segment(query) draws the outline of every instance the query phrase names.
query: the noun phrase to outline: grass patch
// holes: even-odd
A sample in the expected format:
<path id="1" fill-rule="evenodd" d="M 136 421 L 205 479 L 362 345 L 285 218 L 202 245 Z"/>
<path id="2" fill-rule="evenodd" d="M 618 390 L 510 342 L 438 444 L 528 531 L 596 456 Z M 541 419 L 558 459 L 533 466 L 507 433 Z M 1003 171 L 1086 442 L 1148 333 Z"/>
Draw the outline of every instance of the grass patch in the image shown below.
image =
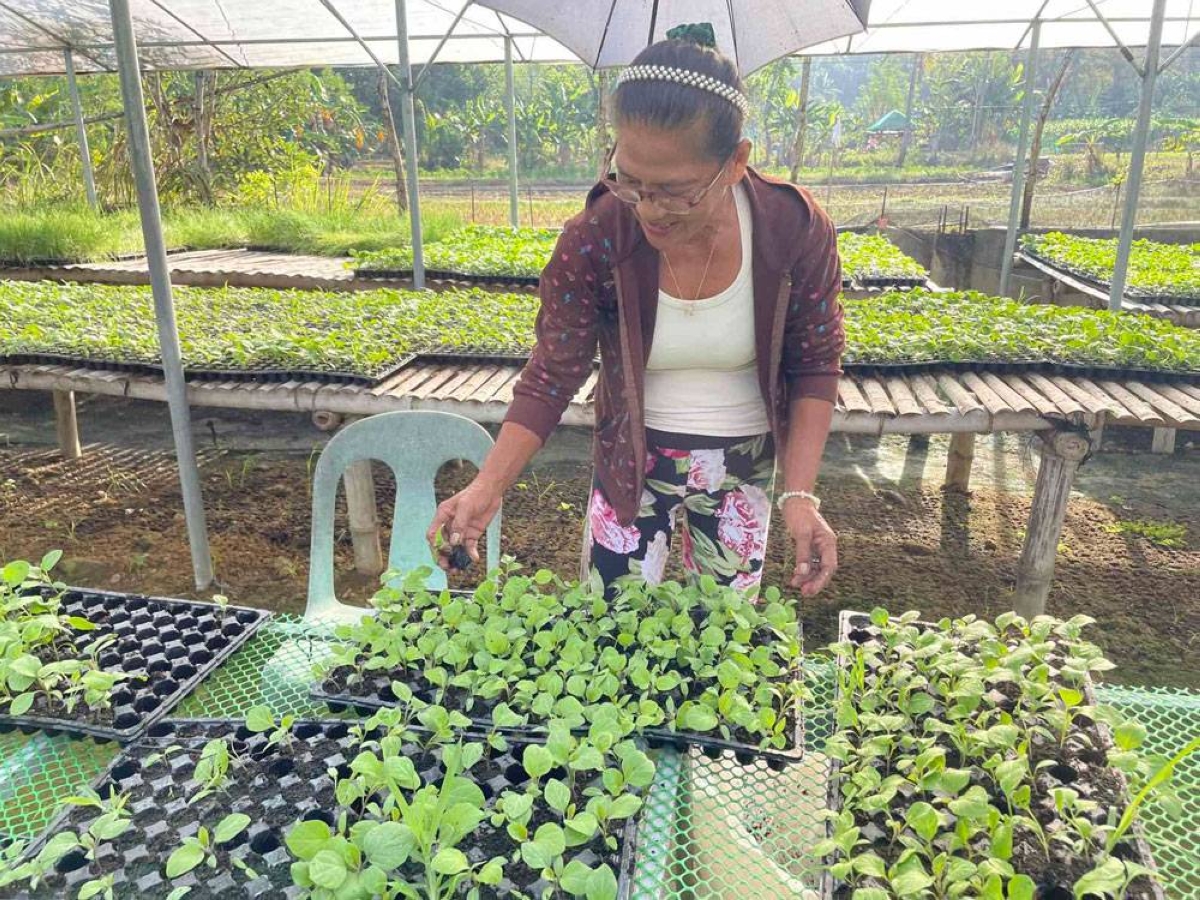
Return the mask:
<path id="1" fill-rule="evenodd" d="M 165 225 L 170 245 L 201 249 L 251 247 L 300 254 L 331 256 L 348 255 L 352 249 L 381 249 L 387 247 L 407 246 L 410 242 L 409 222 L 395 213 L 381 215 L 341 209 L 329 212 L 316 212 L 285 209 L 222 209 L 190 208 L 168 212 Z M 434 211 L 423 212 L 423 226 L 427 240 L 436 240 L 462 224 L 457 214 Z"/>
<path id="2" fill-rule="evenodd" d="M 64 207 L 39 210 L 32 212 L 15 209 L 0 209 L 0 261 L 21 265 L 60 261 L 74 261 L 105 258 L 138 249 L 142 245 L 138 214 L 132 211 L 106 215 L 97 214 L 87 207 L 77 208 Z"/>
<path id="3" fill-rule="evenodd" d="M 409 221 L 393 210 L 383 213 L 341 208 L 330 211 L 313 211 L 282 208 L 224 208 L 186 207 L 163 211 L 165 239 L 169 249 L 222 249 L 248 246 L 290 253 L 333 256 L 348 255 L 352 249 L 375 250 L 407 246 L 410 242 Z M 141 252 L 143 244 L 137 211 L 96 213 L 88 209 L 63 208 L 25 212 L 0 208 L 0 262 L 21 265 L 47 261 L 86 262 L 121 254 Z M 463 219 L 456 209 L 424 209 L 422 217 L 426 241 L 436 241 L 461 227 Z"/>
<path id="4" fill-rule="evenodd" d="M 1138 536 L 1145 539 L 1155 546 L 1167 549 L 1178 549 L 1186 547 L 1187 526 L 1175 523 L 1144 520 L 1118 520 L 1117 522 L 1105 525 L 1103 529 L 1109 533 Z"/>

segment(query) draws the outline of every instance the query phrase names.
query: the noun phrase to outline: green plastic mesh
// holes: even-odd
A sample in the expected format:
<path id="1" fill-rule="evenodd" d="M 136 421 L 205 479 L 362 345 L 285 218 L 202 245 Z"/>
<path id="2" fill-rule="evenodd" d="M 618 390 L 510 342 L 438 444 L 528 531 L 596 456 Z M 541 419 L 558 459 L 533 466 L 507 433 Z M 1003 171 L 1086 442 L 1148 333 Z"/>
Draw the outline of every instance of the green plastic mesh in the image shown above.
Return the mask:
<path id="1" fill-rule="evenodd" d="M 712 759 L 697 751 L 658 753 L 658 775 L 641 822 L 632 895 L 637 900 L 815 900 L 819 882 L 808 850 L 822 833 L 826 788 L 824 745 L 832 725 L 833 666 L 826 659 L 812 658 L 806 665 L 806 676 L 814 697 L 805 714 L 806 754 L 804 761 L 777 772 L 762 764 L 743 766 L 728 757 Z M 308 699 L 309 678 L 327 643 L 293 617 L 279 617 L 266 625 L 181 705 L 176 715 L 187 717 L 240 717 L 253 705 L 264 703 L 279 715 L 329 716 L 329 709 Z M 0 734 L 0 833 L 13 838 L 33 837 L 45 826 L 59 804 L 101 773 L 116 751 L 114 745 L 62 737 L 30 736 L 14 731 Z M 1182 817 L 1173 818 L 1153 805 L 1144 814 L 1145 831 L 1172 900 L 1200 900 L 1200 757 L 1194 757 L 1177 769 L 1176 788 L 1183 805 Z M 1147 725 L 1151 751 L 1170 755 L 1200 732 L 1200 693 L 1106 685 L 1098 690 L 1099 697 Z"/>
<path id="2" fill-rule="evenodd" d="M 1177 818 L 1154 804 L 1148 806 L 1142 820 L 1146 837 L 1152 847 L 1156 864 L 1167 887 L 1167 896 L 1181 900 L 1200 900 L 1200 754 L 1193 754 L 1174 769 L 1173 785 L 1182 803 L 1183 815 Z M 1112 685 L 1098 689 L 1096 699 L 1119 708 L 1127 715 L 1141 722 L 1148 730 L 1146 750 L 1169 757 L 1200 733 L 1200 694 L 1162 688 L 1135 688 Z"/>
<path id="3" fill-rule="evenodd" d="M 50 822 L 64 799 L 77 794 L 102 772 L 116 755 L 117 745 L 111 742 L 100 742 L 87 738 L 74 738 L 63 734 L 27 733 L 14 730 L 0 734 L 0 834 L 10 840 L 23 841 L 37 836 Z"/>
<path id="4" fill-rule="evenodd" d="M 200 685 L 178 708 L 176 716 L 187 718 L 218 718 L 241 717 L 253 706 L 265 704 L 277 715 L 293 714 L 299 717 L 329 717 L 328 707 L 309 698 L 313 668 L 327 642 L 321 639 L 321 631 L 303 623 L 295 616 L 278 616 L 260 628 L 246 645 Z"/>

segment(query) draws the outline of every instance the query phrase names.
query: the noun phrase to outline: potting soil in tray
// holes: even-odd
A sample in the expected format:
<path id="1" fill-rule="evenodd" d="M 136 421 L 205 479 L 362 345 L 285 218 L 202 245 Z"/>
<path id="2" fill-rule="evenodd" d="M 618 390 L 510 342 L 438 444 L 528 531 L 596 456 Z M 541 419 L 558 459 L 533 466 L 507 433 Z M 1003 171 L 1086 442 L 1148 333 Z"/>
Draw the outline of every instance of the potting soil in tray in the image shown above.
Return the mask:
<path id="1" fill-rule="evenodd" d="M 1099 803 L 1092 815 L 1094 824 L 1106 823 L 1112 810 L 1122 811 L 1130 802 L 1128 784 L 1122 772 L 1108 765 L 1107 754 L 1113 746 L 1110 728 L 1085 717 L 1076 719 L 1065 743 L 1060 747 L 1056 739 L 1035 735 L 1029 750 L 1030 768 L 1033 772 L 1031 809 L 1049 835 L 1061 824 L 1052 792 L 1063 786 L 1079 792 L 1081 797 Z M 1038 898 L 1070 900 L 1074 883 L 1093 866 L 1052 841 L 1052 854 L 1048 861 L 1038 840 L 1029 828 L 1018 827 L 1014 833 L 1010 862 L 1016 873 L 1029 875 L 1038 886 Z M 912 793 L 899 792 L 890 802 L 886 813 L 855 820 L 869 846 L 890 866 L 902 845 L 893 843 L 886 829 L 886 819 L 904 822 L 905 811 L 912 803 L 930 798 L 914 788 Z M 843 611 L 840 620 L 840 641 L 860 645 L 879 639 L 880 633 L 866 614 Z M 1153 869 L 1151 852 L 1136 821 L 1113 854 Z M 1000 681 L 988 686 L 979 709 L 1015 710 L 1020 688 L 1012 682 Z M 974 774 L 967 787 L 978 784 L 988 792 L 990 803 L 1004 810 L 1009 802 L 989 775 L 968 761 L 967 767 Z M 1165 900 L 1158 880 L 1136 878 L 1125 896 L 1131 900 Z M 831 758 L 828 782 L 828 808 L 841 810 L 840 761 Z M 847 900 L 854 889 L 825 872 L 821 891 L 826 900 Z M 947 737 L 938 743 L 946 749 L 945 765 L 948 770 L 964 765 L 952 741 Z M 913 733 L 922 734 L 921 719 L 939 716 L 943 706 L 937 704 L 927 713 L 913 716 Z M 1082 687 L 1086 705 L 1094 706 L 1096 702 L 1089 678 Z M 928 623 L 915 623 L 919 629 L 936 627 Z M 888 713 L 886 705 L 876 712 Z"/>
<path id="2" fill-rule="evenodd" d="M 303 890 L 294 886 L 289 868 L 295 860 L 284 843 L 289 830 L 298 820 L 319 819 L 334 827 L 338 806 L 329 769 L 345 777 L 361 747 L 346 721 L 305 721 L 294 724 L 290 743 L 269 746 L 266 734 L 252 734 L 237 720 L 180 720 L 158 722 L 140 742 L 125 749 L 94 785 L 101 796 L 125 793 L 132 824 L 122 835 L 105 843 L 93 861 L 79 851 L 70 851 L 41 886 L 13 895 L 21 900 L 47 900 L 76 896 L 82 883 L 112 874 L 115 897 L 164 900 L 175 887 L 189 886 L 188 900 L 262 900 L 299 897 Z M 216 848 L 217 868 L 203 864 L 178 878 L 167 880 L 164 867 L 171 853 L 203 825 L 210 830 L 229 813 L 249 815 L 250 825 L 229 843 Z M 587 846 L 568 849 L 566 857 L 593 866 L 608 864 L 619 877 L 619 898 L 628 897 L 633 868 L 637 817 L 622 821 L 616 852 L 607 848 L 599 837 Z M 520 745 L 507 752 L 484 757 L 467 774 L 483 790 L 489 811 L 505 790 L 524 792 L 528 779 L 519 757 Z M 221 788 L 193 803 L 187 802 L 200 788 L 191 777 L 203 746 L 212 739 L 225 739 L 235 757 Z M 489 816 L 458 845 L 474 865 L 498 856 L 511 857 L 518 846 L 502 827 L 492 826 Z M 500 885 L 481 887 L 481 897 L 491 900 L 513 897 L 517 891 L 536 898 L 550 885 L 524 863 L 507 861 Z M 54 834 L 65 831 L 83 832 L 98 814 L 95 808 L 69 807 L 28 852 L 36 853 Z M 411 760 L 425 785 L 439 783 L 444 774 L 438 751 L 405 744 L 402 753 Z M 423 869 L 411 861 L 399 869 L 416 885 L 424 881 Z M 530 833 L 554 814 L 535 804 Z M 233 865 L 235 859 L 246 863 L 258 876 L 252 879 Z M 576 799 L 582 801 L 583 782 L 576 788 Z M 563 775 L 552 770 L 545 778 Z"/>
<path id="3" fill-rule="evenodd" d="M 518 714 L 533 713 L 515 703 L 512 697 L 483 698 L 453 684 L 443 689 L 427 680 L 421 670 L 398 668 L 357 671 L 349 666 L 341 666 L 328 672 L 322 682 L 312 690 L 311 695 L 334 709 L 356 709 L 363 712 L 399 705 L 391 686 L 395 680 L 407 685 L 418 700 L 465 714 L 478 728 L 493 729 L 492 712 L 499 703 L 507 701 Z M 700 747 L 714 757 L 725 751 L 731 752 L 739 763 L 748 764 L 760 757 L 775 769 L 802 759 L 804 745 L 802 701 L 798 697 L 787 713 L 785 732 L 789 738 L 788 745 L 781 749 L 761 747 L 757 736 L 739 727 L 732 727 L 729 739 L 718 733 L 675 730 L 665 725 L 638 730 L 638 735 L 654 746 Z M 649 698 L 662 705 L 670 698 L 678 709 L 684 701 L 701 697 L 707 688 L 717 686 L 717 680 L 694 678 L 686 694 L 678 688 Z M 519 736 L 542 734 L 541 726 L 532 724 L 522 727 L 497 729 L 502 733 Z M 777 685 L 791 684 L 801 679 L 803 672 L 798 668 L 770 680 Z M 641 691 L 631 686 L 624 685 L 610 701 L 619 703 L 623 695 L 639 700 Z M 768 629 L 753 641 L 757 644 L 769 644 L 777 639 Z M 693 610 L 693 619 L 703 621 L 704 610 Z M 539 673 L 531 672 L 525 677 L 536 678 Z"/>
<path id="4" fill-rule="evenodd" d="M 61 615 L 82 617 L 96 626 L 94 630 L 73 632 L 70 640 L 56 644 L 59 659 L 79 658 L 91 645 L 112 634 L 117 639 L 101 649 L 96 659 L 101 670 L 124 673 L 129 676 L 114 687 L 109 708 L 91 710 L 81 699 L 69 713 L 61 703 L 39 694 L 29 712 L 20 716 L 0 715 L 0 723 L 87 734 L 126 742 L 142 733 L 149 725 L 163 717 L 210 672 L 249 639 L 270 614 L 261 610 L 90 590 L 70 590 L 61 599 Z M 52 661 L 43 653 L 43 663 Z"/>

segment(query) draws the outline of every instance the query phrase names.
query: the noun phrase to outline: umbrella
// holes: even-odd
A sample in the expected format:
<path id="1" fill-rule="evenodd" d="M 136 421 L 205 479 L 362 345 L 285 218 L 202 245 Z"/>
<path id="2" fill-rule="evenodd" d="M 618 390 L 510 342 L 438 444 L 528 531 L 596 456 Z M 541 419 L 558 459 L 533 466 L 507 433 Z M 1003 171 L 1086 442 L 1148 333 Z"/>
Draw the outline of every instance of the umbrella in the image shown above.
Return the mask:
<path id="1" fill-rule="evenodd" d="M 911 130 L 911 122 L 905 114 L 897 110 L 893 109 L 867 128 L 867 133 L 898 133 Z"/>
<path id="2" fill-rule="evenodd" d="M 564 0 L 476 0 L 477 4 L 514 17 L 556 39 L 594 68 L 626 65 L 648 44 L 664 38 L 668 29 L 683 23 L 712 22 L 719 49 L 735 60 L 743 76 L 780 57 L 828 40 L 857 33 L 864 29 L 870 0 Z"/>

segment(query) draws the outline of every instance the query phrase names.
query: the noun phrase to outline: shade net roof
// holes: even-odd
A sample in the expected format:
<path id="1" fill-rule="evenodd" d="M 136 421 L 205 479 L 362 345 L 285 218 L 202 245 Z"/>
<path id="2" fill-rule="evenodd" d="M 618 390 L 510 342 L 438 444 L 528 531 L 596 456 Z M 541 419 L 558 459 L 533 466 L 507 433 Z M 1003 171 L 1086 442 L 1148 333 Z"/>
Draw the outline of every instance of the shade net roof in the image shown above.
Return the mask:
<path id="1" fill-rule="evenodd" d="M 802 51 L 806 55 L 816 55 L 1013 49 L 1028 45 L 1030 22 L 1041 17 L 1040 47 L 1047 48 L 1118 46 L 1116 38 L 1129 48 L 1145 46 L 1149 35 L 1153 0 L 1094 0 L 1095 12 L 1086 0 L 872 0 L 866 32 L 812 46 Z M 1200 0 L 1167 0 L 1163 37 L 1164 48 L 1184 44 L 1200 32 Z M 1109 26 L 1097 16 L 1097 10 Z"/>
<path id="2" fill-rule="evenodd" d="M 348 30 L 320 0 L 129 0 L 143 68 L 152 69 L 279 68 L 311 66 L 367 66 L 376 64 Z M 0 0 L 0 75 L 61 73 L 64 69 L 63 49 L 73 47 L 76 67 L 81 72 L 116 71 L 116 61 L 107 0 Z M 472 5 L 455 25 L 463 0 L 407 0 L 407 16 L 412 64 L 427 63 L 448 31 L 451 35 L 436 57 L 441 62 L 502 62 L 506 34 L 513 36 L 515 60 L 542 62 L 577 61 L 576 57 L 557 42 L 512 18 Z M 382 62 L 395 64 L 398 54 L 395 0 L 331 0 L 331 4 Z"/>
<path id="3" fill-rule="evenodd" d="M 251 68 L 375 65 L 373 59 L 320 0 L 130 0 L 143 66 L 148 69 Z M 1114 47 L 1119 40 L 1130 48 L 1145 45 L 1153 0 L 1093 0 L 1109 27 L 1099 19 L 1086 0 L 871 0 L 866 32 L 815 45 L 802 52 L 813 55 L 1016 48 L 1028 43 L 1029 23 L 1040 14 L 1042 47 Z M 77 71 L 116 71 L 107 0 L 0 0 L 0 76 L 63 72 L 63 49 L 73 47 Z M 516 60 L 539 62 L 578 61 L 578 57 L 559 42 L 514 18 L 477 5 L 470 6 L 455 26 L 460 0 L 407 0 L 411 62 L 427 63 L 448 31 L 451 35 L 436 57 L 442 62 L 490 62 L 504 60 L 504 36 L 513 36 Z M 329 0 L 376 56 L 390 65 L 397 61 L 395 0 Z M 1168 0 L 1163 42 L 1168 47 L 1189 41 L 1200 28 L 1200 0 Z M 566 0 L 557 0 L 564 11 L 571 8 Z"/>

